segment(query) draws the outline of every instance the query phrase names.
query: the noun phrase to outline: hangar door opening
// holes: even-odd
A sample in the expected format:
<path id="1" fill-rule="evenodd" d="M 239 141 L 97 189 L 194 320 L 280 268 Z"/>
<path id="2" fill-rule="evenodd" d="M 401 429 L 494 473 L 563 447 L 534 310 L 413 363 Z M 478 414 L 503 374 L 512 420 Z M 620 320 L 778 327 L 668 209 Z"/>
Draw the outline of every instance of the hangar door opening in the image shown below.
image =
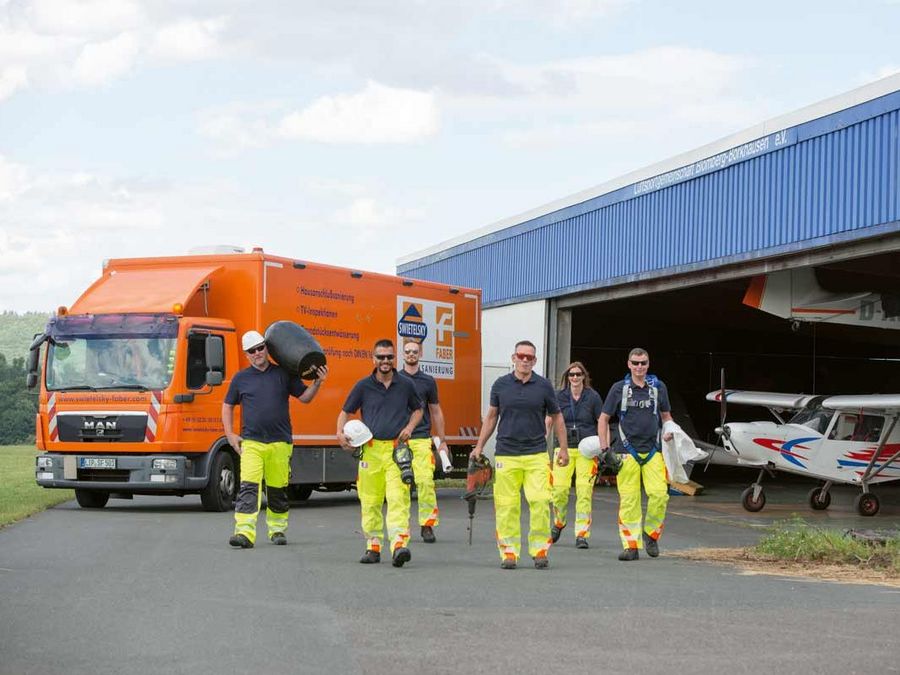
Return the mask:
<path id="1" fill-rule="evenodd" d="M 751 277 L 572 307 L 571 322 L 571 359 L 583 361 L 591 375 L 594 387 L 604 398 L 611 384 L 625 376 L 628 350 L 639 345 L 650 352 L 651 371 L 667 383 L 676 420 L 694 437 L 714 444 L 718 407 L 704 399 L 708 392 L 719 387 L 720 369 L 725 367 L 727 388 L 738 389 L 823 394 L 897 393 L 900 387 L 900 253 L 894 252 L 802 270 L 795 278 L 813 275 L 826 297 L 842 297 L 847 302 L 863 302 L 874 294 L 882 299 L 882 306 L 862 314 L 881 321 L 871 321 L 892 328 L 876 328 L 838 323 L 842 315 L 832 307 L 833 317 L 814 321 L 783 318 L 743 304 L 752 281 Z M 767 413 L 733 407 L 727 412 L 730 420 L 768 419 Z"/>

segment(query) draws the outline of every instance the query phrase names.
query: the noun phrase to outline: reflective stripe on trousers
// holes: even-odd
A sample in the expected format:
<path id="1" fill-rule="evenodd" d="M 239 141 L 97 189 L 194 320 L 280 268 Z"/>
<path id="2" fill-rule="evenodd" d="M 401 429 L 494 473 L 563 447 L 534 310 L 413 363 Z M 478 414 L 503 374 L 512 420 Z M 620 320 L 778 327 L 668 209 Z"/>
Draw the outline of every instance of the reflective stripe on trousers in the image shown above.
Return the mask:
<path id="1" fill-rule="evenodd" d="M 536 454 L 520 456 L 497 456 L 494 483 L 496 534 L 501 560 L 509 555 L 519 558 L 521 542 L 521 492 L 523 488 L 529 508 L 530 519 L 528 541 L 529 554 L 533 557 L 546 554 L 550 547 L 550 468 L 547 453 L 542 451 Z"/>
<path id="2" fill-rule="evenodd" d="M 361 522 L 363 533 L 367 540 L 367 549 L 380 551 L 385 521 L 381 508 L 387 498 L 387 529 L 392 551 L 399 547 L 406 547 L 409 537 L 410 501 L 410 487 L 402 482 L 400 470 L 393 458 L 394 441 L 390 440 L 372 440 L 365 445 L 359 462 L 357 482 L 357 490 L 361 508 Z"/>
<path id="3" fill-rule="evenodd" d="M 617 477 L 617 486 L 620 498 L 619 517 L 619 529 L 623 548 L 642 548 L 642 531 L 647 533 L 652 539 L 658 539 L 663 531 L 668 495 L 667 475 L 662 453 L 658 452 L 642 467 L 631 455 L 624 456 L 622 467 Z M 642 518 L 641 481 L 648 496 L 646 516 Z"/>
<path id="4" fill-rule="evenodd" d="M 576 450 L 569 450 L 569 464 L 561 468 L 557 463 L 559 448 L 555 448 L 552 472 L 552 495 L 554 524 L 561 529 L 566 525 L 569 498 L 573 472 L 575 476 L 575 485 L 576 499 L 575 506 L 576 514 L 575 537 L 589 538 L 592 519 L 592 503 L 593 491 L 598 461 L 594 458 L 586 458 Z"/>
<path id="5" fill-rule="evenodd" d="M 410 439 L 408 443 L 413 454 L 413 460 L 412 465 L 417 494 L 418 522 L 419 526 L 437 526 L 439 522 L 439 513 L 436 498 L 434 479 L 435 462 L 432 450 L 432 440 L 428 439 Z"/>
<path id="6" fill-rule="evenodd" d="M 240 469 L 241 481 L 237 500 L 235 506 L 235 534 L 242 534 L 254 543 L 256 538 L 256 527 L 261 500 L 260 483 L 265 480 L 267 501 L 266 520 L 268 536 L 287 530 L 289 505 L 285 488 L 288 484 L 290 473 L 290 460 L 293 448 L 292 444 L 287 442 L 263 443 L 245 439 L 241 444 Z"/>

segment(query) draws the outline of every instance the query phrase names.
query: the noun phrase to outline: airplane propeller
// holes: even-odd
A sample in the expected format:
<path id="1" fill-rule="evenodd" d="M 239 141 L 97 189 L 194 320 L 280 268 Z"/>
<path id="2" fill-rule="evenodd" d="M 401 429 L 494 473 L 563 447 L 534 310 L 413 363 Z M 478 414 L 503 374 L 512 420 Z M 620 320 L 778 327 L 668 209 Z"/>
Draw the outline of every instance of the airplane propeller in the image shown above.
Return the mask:
<path id="1" fill-rule="evenodd" d="M 725 367 L 720 369 L 720 392 L 719 396 L 720 404 L 720 425 L 713 430 L 719 437 L 723 452 L 725 449 L 725 440 L 730 438 L 730 430 L 726 423 L 727 404 L 726 401 L 725 376 Z M 720 446 L 717 443 L 710 452 L 704 470 L 706 471 L 710 463 L 715 450 Z"/>

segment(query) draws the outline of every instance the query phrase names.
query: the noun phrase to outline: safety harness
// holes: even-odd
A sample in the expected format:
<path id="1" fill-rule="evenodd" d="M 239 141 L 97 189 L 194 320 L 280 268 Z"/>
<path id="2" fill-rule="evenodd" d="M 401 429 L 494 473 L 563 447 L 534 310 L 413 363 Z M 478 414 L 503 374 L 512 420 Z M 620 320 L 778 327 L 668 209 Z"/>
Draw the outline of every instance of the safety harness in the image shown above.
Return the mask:
<path id="1" fill-rule="evenodd" d="M 645 464 L 658 452 L 660 445 L 660 433 L 658 430 L 656 440 L 652 448 L 643 459 L 638 452 L 627 438 L 623 430 L 623 421 L 633 397 L 633 383 L 630 373 L 624 377 L 621 403 L 619 414 L 618 432 L 623 445 L 628 452 L 641 467 Z M 650 399 L 654 416 L 658 419 L 658 378 L 654 375 L 647 375 L 646 382 L 649 387 Z"/>

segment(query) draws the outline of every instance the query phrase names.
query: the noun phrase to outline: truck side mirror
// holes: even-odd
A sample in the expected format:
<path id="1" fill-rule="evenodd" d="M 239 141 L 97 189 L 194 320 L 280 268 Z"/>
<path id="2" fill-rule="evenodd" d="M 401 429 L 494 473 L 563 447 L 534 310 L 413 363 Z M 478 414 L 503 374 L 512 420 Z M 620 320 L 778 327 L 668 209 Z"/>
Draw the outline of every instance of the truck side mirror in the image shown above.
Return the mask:
<path id="1" fill-rule="evenodd" d="M 40 347 L 44 340 L 45 336 L 41 335 L 34 340 L 29 352 L 26 363 L 26 385 L 28 389 L 34 389 L 38 382 L 38 375 L 40 352 Z"/>
<path id="2" fill-rule="evenodd" d="M 208 335 L 205 341 L 205 353 L 207 372 L 205 378 L 206 384 L 210 386 L 217 386 L 223 383 L 224 359 L 224 352 L 222 336 Z"/>

